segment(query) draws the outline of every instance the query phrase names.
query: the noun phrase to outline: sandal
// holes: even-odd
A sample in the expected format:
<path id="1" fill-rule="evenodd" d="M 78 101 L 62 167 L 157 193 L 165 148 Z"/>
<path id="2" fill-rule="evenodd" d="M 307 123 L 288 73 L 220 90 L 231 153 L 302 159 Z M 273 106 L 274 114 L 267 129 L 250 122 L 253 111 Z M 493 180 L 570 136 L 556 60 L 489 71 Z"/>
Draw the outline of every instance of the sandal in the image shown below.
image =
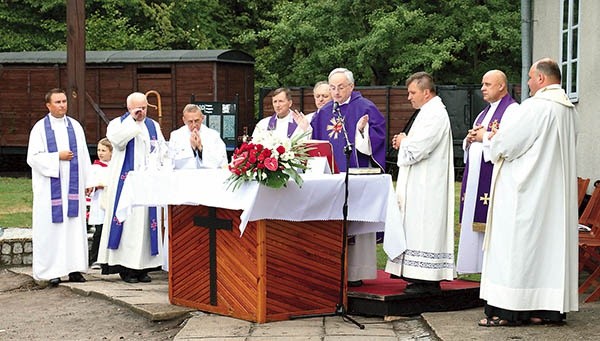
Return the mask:
<path id="1" fill-rule="evenodd" d="M 498 317 L 495 316 L 490 318 L 485 318 L 479 321 L 477 325 L 484 327 L 509 327 L 518 326 L 522 324 L 518 321 L 503 320 Z"/>

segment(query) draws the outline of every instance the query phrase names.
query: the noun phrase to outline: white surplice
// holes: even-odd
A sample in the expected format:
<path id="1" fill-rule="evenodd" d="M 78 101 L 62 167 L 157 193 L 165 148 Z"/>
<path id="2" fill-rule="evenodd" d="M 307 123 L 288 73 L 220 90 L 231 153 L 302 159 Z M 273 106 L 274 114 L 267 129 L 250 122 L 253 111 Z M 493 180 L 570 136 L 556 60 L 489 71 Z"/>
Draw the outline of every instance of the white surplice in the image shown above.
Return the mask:
<path id="1" fill-rule="evenodd" d="M 107 249 L 112 216 L 115 205 L 116 192 L 121 170 L 125 159 L 126 145 L 131 139 L 135 139 L 134 170 L 142 170 L 146 167 L 147 159 L 150 149 L 150 138 L 144 122 L 136 122 L 131 115 L 121 121 L 121 117 L 114 118 L 107 127 L 107 137 L 113 145 L 112 159 L 109 165 L 109 184 L 105 194 L 108 202 L 104 224 L 99 248 L 98 263 L 106 264 L 110 266 L 119 265 L 132 269 L 140 270 L 162 266 L 161 249 L 162 233 L 159 227 L 158 232 L 158 239 L 159 255 L 151 256 L 150 241 L 150 232 L 148 214 L 148 207 L 134 207 L 122 226 L 122 235 L 118 249 Z M 159 143 L 165 141 L 157 121 L 152 121 L 155 127 Z M 158 214 L 157 221 L 161 220 L 160 209 L 157 209 Z"/>
<path id="2" fill-rule="evenodd" d="M 483 252 L 482 248 L 484 236 L 483 232 L 473 231 L 473 219 L 477 198 L 480 174 L 481 162 L 491 162 L 489 152 L 489 148 L 484 148 L 482 142 L 473 142 L 468 146 L 466 139 L 463 142 L 463 146 L 465 162 L 469 159 L 468 177 L 464 195 L 463 212 L 462 217 L 456 268 L 458 273 L 480 273 L 482 268 Z M 481 122 L 482 127 L 487 127 L 499 104 L 500 100 L 490 104 L 490 108 Z M 519 103 L 513 103 L 506 108 L 504 115 L 509 116 L 518 109 Z"/>
<path id="3" fill-rule="evenodd" d="M 387 263 L 385 271 L 396 275 L 414 279 L 434 281 L 445 280 L 452 280 L 454 276 L 454 193 L 453 144 L 451 128 L 447 110 L 437 95 L 422 106 L 407 136 L 401 143 L 398 153 L 398 162 L 399 170 L 396 190 L 406 236 L 406 250 L 402 255 L 388 254 L 391 259 Z M 395 242 L 386 238 L 384 245 Z"/>
<path id="4" fill-rule="evenodd" d="M 559 85 L 551 85 L 536 92 L 535 96 L 523 102 L 515 115 L 504 117 L 501 128 L 491 140 L 491 156 L 495 166 L 492 181 L 491 201 L 486 228 L 480 295 L 489 305 L 513 311 L 545 310 L 566 312 L 578 310 L 578 259 L 576 145 L 578 118 L 576 111 Z"/>
<path id="5" fill-rule="evenodd" d="M 288 138 L 288 128 L 289 124 L 294 122 L 293 115 L 292 111 L 290 109 L 289 114 L 282 118 L 276 117 L 276 125 L 273 131 L 275 136 L 277 136 L 282 139 Z M 256 137 L 260 133 L 268 130 L 268 126 L 272 116 L 267 116 L 259 121 L 256 125 L 254 130 L 251 137 Z M 298 125 L 290 137 L 291 138 L 304 133 L 304 132 Z M 311 128 L 309 124 L 309 131 Z"/>
<path id="6" fill-rule="evenodd" d="M 171 133 L 169 144 L 169 150 L 171 151 L 175 169 L 221 168 L 227 165 L 227 159 L 226 146 L 217 131 L 202 124 L 199 129 L 199 133 L 202 144 L 202 158 L 195 155 L 191 147 L 190 140 L 191 132 L 187 126 L 183 126 Z"/>
<path id="7" fill-rule="evenodd" d="M 86 272 L 88 267 L 88 246 L 86 220 L 86 211 L 85 192 L 86 182 L 91 166 L 90 158 L 84 133 L 80 124 L 75 120 L 71 118 L 77 142 L 79 185 L 79 217 L 67 217 L 70 161 L 60 161 L 58 152 L 48 152 L 44 118 L 36 123 L 30 133 L 27 157 L 27 163 L 32 169 L 33 210 L 32 217 L 32 228 L 33 260 L 32 266 L 33 276 L 36 280 L 47 280 L 64 276 L 72 272 Z M 57 177 L 61 176 L 61 192 L 63 207 L 63 223 L 52 223 L 51 192 L 50 177 Z M 51 126 L 54 131 L 58 151 L 70 150 L 66 121 L 66 116 L 62 118 L 55 118 L 49 114 Z"/>

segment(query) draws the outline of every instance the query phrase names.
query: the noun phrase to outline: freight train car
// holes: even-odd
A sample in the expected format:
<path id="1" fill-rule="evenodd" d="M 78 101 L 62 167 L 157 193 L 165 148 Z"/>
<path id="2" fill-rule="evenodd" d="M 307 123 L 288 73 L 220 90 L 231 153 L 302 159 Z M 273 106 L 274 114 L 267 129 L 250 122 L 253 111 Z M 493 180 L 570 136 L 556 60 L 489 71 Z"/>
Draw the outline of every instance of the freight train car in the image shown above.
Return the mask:
<path id="1" fill-rule="evenodd" d="M 90 150 L 94 155 L 96 142 L 105 135 L 108 122 L 126 111 L 126 97 L 133 91 L 147 93 L 151 106 L 147 114 L 159 122 L 167 140 L 171 131 L 182 125 L 181 114 L 183 107 L 190 102 L 205 104 L 209 107 L 223 103 L 227 105 L 235 119 L 222 120 L 218 116 L 210 117 L 211 127 L 221 127 L 232 135 L 227 138 L 229 148 L 233 148 L 236 138 L 254 124 L 254 58 L 244 52 L 235 50 L 159 50 L 153 51 L 86 51 L 85 97 L 85 131 Z M 43 97 L 49 89 L 57 87 L 65 88 L 67 84 L 66 52 L 56 51 L 36 52 L 16 52 L 0 53 L 0 155 L 4 169 L 12 157 L 25 155 L 30 128 L 47 113 Z M 80 113 L 68 113 L 78 119 Z M 223 120 L 230 126 L 223 127 Z"/>

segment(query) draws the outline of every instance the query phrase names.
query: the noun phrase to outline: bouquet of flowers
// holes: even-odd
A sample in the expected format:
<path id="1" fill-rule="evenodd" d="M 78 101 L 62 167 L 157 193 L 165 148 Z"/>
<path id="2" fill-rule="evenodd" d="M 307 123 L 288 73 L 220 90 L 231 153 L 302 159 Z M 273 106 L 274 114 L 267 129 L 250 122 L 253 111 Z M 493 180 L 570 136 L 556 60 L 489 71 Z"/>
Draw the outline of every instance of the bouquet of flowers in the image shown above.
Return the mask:
<path id="1" fill-rule="evenodd" d="M 306 162 L 308 155 L 308 147 L 301 142 L 307 134 L 296 136 L 291 139 L 282 139 L 277 137 L 270 131 L 264 131 L 249 142 L 243 142 L 241 146 L 235 149 L 232 157 L 232 161 L 228 166 L 229 171 L 232 173 L 227 180 L 228 188 L 232 186 L 234 190 L 241 186 L 245 181 L 256 181 L 268 187 L 277 188 L 285 187 L 290 178 L 301 187 L 303 181 L 298 172 L 306 169 Z"/>

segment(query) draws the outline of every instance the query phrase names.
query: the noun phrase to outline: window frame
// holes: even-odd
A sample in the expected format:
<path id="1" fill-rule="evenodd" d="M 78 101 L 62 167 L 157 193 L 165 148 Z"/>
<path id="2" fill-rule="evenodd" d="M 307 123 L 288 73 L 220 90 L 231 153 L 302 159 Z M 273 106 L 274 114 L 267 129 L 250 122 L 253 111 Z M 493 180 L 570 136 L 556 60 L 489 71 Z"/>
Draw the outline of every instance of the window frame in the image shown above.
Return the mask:
<path id="1" fill-rule="evenodd" d="M 579 98 L 579 90 L 580 68 L 579 68 L 581 25 L 581 0 L 561 0 L 560 16 L 561 20 L 559 47 L 560 63 L 562 75 L 562 85 L 569 99 L 573 102 L 577 102 Z M 573 24 L 574 18 L 574 3 L 577 3 L 577 14 L 576 12 L 577 23 Z M 565 9 L 567 12 L 567 21 L 565 24 Z M 574 31 L 576 35 L 576 41 L 574 41 L 573 35 Z M 566 35 L 567 42 L 563 41 Z M 575 80 L 572 79 L 574 74 Z M 564 55 L 566 51 L 566 56 Z"/>

